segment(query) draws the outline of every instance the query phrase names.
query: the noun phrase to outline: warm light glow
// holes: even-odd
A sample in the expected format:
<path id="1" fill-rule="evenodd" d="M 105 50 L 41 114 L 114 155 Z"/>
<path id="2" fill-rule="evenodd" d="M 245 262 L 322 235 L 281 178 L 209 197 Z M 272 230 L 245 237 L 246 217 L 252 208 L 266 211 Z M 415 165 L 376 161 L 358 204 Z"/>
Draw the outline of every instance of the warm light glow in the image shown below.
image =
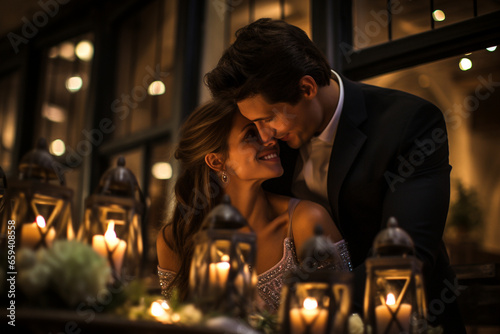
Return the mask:
<path id="1" fill-rule="evenodd" d="M 223 256 L 222 254 L 221 261 L 226 262 L 228 262 L 230 259 L 229 255 L 225 254 Z"/>
<path id="2" fill-rule="evenodd" d="M 153 165 L 152 169 L 152 173 L 155 178 L 162 180 L 171 178 L 173 173 L 172 167 L 169 163 L 165 162 L 158 162 Z"/>
<path id="3" fill-rule="evenodd" d="M 486 48 L 487 51 L 492 52 L 496 50 L 497 46 L 494 46 Z"/>
<path id="4" fill-rule="evenodd" d="M 230 268 L 230 264 L 227 262 L 219 262 L 218 264 L 217 262 L 217 267 L 221 270 L 228 270 Z"/>
<path id="5" fill-rule="evenodd" d="M 431 83 L 429 76 L 428 76 L 424 74 L 420 74 L 418 78 L 418 82 L 419 84 L 422 88 L 426 88 L 430 87 L 430 83 Z"/>
<path id="6" fill-rule="evenodd" d="M 316 309 L 318 306 L 317 300 L 314 298 L 309 297 L 305 299 L 303 303 L 303 307 L 308 310 Z"/>
<path id="7" fill-rule="evenodd" d="M 53 141 L 50 146 L 50 153 L 55 154 L 53 155 L 59 156 L 63 155 L 65 152 L 65 144 L 61 139 L 57 139 Z"/>
<path id="8" fill-rule="evenodd" d="M 104 235 L 106 240 L 116 239 L 116 234 L 114 230 L 114 225 L 115 225 L 114 221 L 111 221 L 108 223 L 107 230 Z"/>
<path id="9" fill-rule="evenodd" d="M 471 69 L 472 65 L 472 61 L 470 59 L 466 58 L 462 58 L 459 63 L 459 67 L 462 71 L 466 71 L 470 69 Z"/>
<path id="10" fill-rule="evenodd" d="M 432 14 L 433 19 L 436 21 L 444 21 L 445 19 L 445 13 L 441 10 L 437 9 L 439 10 L 435 10 Z"/>
<path id="11" fill-rule="evenodd" d="M 55 47 L 50 48 L 49 52 L 48 53 L 48 57 L 52 59 L 57 57 L 59 53 L 59 52 L 58 48 L 54 46 Z"/>
<path id="12" fill-rule="evenodd" d="M 36 223 L 40 228 L 44 228 L 46 225 L 46 223 L 44 217 L 40 215 L 39 214 L 36 218 Z"/>
<path id="13" fill-rule="evenodd" d="M 166 313 L 164 308 L 162 306 L 158 301 L 154 301 L 151 305 L 150 312 L 153 316 L 158 317 L 162 316 Z"/>
<path id="14" fill-rule="evenodd" d="M 165 93 L 165 86 L 163 82 L 161 81 L 154 81 L 149 85 L 148 90 L 149 95 L 155 96 L 156 95 L 161 95 Z"/>
<path id="15" fill-rule="evenodd" d="M 67 42 L 64 43 L 60 45 L 59 54 L 62 58 L 72 61 L 74 58 L 74 47 L 73 43 Z"/>
<path id="16" fill-rule="evenodd" d="M 94 51 L 93 45 L 90 41 L 84 40 L 80 42 L 79 42 L 76 47 L 75 49 L 75 53 L 79 59 L 86 61 L 90 61 L 92 59 Z"/>
<path id="17" fill-rule="evenodd" d="M 69 92 L 76 92 L 80 90 L 82 88 L 83 82 L 82 78 L 78 76 L 73 76 L 75 77 L 71 77 L 66 80 L 66 87 Z"/>
<path id="18" fill-rule="evenodd" d="M 65 121 L 66 119 L 66 113 L 64 109 L 62 107 L 52 104 L 45 103 L 43 106 L 42 111 L 42 116 L 47 119 L 53 122 L 57 123 L 61 123 Z"/>
<path id="19" fill-rule="evenodd" d="M 396 301 L 395 302 L 395 298 L 394 294 L 390 293 L 387 295 L 386 304 L 387 305 L 394 305 Z"/>

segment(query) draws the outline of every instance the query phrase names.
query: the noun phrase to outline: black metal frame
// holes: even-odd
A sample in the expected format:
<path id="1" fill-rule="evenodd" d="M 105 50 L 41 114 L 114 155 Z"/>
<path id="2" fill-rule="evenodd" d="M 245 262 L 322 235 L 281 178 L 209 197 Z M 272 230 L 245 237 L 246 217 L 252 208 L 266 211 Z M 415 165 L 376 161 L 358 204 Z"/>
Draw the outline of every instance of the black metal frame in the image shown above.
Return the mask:
<path id="1" fill-rule="evenodd" d="M 312 0 L 313 38 L 315 42 L 325 54 L 334 69 L 353 80 L 362 80 L 367 78 L 455 55 L 468 52 L 495 45 L 500 43 L 500 11 L 475 17 L 471 19 L 404 38 L 390 41 L 383 44 L 359 50 L 353 50 L 352 21 L 352 1 L 343 1 L 337 0 L 332 3 L 327 0 Z"/>

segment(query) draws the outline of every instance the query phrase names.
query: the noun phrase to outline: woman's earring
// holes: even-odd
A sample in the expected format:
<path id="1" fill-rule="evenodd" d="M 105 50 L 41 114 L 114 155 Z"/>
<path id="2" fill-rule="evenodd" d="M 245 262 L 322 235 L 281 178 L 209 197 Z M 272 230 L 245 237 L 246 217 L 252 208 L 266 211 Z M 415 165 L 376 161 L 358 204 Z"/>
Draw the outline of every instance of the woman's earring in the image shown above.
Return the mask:
<path id="1" fill-rule="evenodd" d="M 221 175 L 222 182 L 227 184 L 229 180 L 227 173 L 224 170 L 223 172 L 222 170 Z"/>

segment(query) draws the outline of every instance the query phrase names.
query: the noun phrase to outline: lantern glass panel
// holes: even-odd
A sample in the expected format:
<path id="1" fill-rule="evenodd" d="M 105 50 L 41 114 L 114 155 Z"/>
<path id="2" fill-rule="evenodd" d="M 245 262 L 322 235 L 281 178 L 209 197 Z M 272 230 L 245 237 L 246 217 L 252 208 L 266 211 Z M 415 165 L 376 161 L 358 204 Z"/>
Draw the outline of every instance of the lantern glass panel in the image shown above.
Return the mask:
<path id="1" fill-rule="evenodd" d="M 365 316 L 367 316 L 367 324 L 375 329 L 374 334 L 389 333 L 398 333 L 402 332 L 411 333 L 417 333 L 417 328 L 420 320 L 425 319 L 425 291 L 423 285 L 423 280 L 420 270 L 420 262 L 412 256 L 405 257 L 387 257 L 367 259 L 368 282 L 367 283 L 367 298 L 365 308 Z"/>
<path id="2" fill-rule="evenodd" d="M 74 239 L 74 234 L 71 217 L 71 208 L 70 204 L 71 190 L 65 188 L 52 185 L 44 185 L 45 193 L 30 181 L 21 181 L 12 184 L 12 193 L 9 200 L 11 204 L 8 218 L 16 222 L 16 232 L 17 242 L 20 247 L 26 247 L 36 249 L 40 247 L 50 247 L 55 239 Z"/>

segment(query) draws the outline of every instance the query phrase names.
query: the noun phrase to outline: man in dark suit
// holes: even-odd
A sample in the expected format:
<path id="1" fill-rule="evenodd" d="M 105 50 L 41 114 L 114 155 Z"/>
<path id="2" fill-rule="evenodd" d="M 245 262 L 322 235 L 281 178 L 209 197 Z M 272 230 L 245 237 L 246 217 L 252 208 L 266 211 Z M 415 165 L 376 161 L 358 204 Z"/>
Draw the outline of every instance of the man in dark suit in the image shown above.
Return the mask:
<path id="1" fill-rule="evenodd" d="M 281 178 L 272 180 L 266 185 L 268 190 L 318 202 L 328 210 L 348 244 L 355 275 L 355 311 L 362 312 L 365 274 L 364 260 L 370 255 L 374 238 L 392 216 L 396 217 L 400 227 L 407 231 L 415 243 L 416 255 L 424 264 L 424 268 L 428 307 L 428 319 L 433 325 L 442 325 L 446 333 L 465 333 L 456 304 L 456 298 L 460 293 L 442 239 L 448 209 L 450 185 L 446 125 L 441 111 L 429 102 L 407 93 L 353 82 L 331 70 L 328 63 L 303 31 L 285 22 L 261 19 L 239 30 L 235 42 L 225 51 L 216 68 L 206 75 L 206 82 L 215 99 L 229 99 L 235 102 L 244 116 L 255 123 L 264 142 L 273 137 L 280 139 L 280 156 L 286 171 Z"/>

